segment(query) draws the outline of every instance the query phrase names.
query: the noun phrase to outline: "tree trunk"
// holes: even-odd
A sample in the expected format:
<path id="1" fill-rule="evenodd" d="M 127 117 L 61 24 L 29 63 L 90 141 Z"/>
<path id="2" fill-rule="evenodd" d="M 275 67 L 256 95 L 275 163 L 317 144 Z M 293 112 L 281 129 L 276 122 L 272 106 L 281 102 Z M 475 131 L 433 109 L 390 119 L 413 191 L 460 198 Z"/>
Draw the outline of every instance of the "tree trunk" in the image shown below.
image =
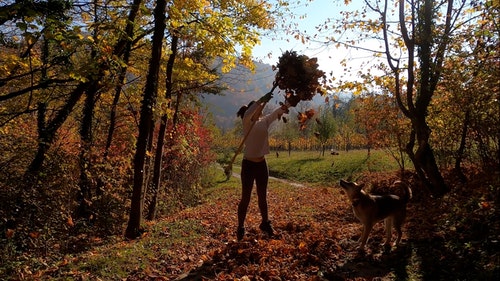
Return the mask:
<path id="1" fill-rule="evenodd" d="M 92 128 L 93 117 L 96 93 L 99 89 L 98 82 L 93 80 L 92 86 L 87 90 L 82 115 L 82 120 L 80 132 L 81 141 L 82 143 L 79 157 L 80 175 L 79 182 L 80 192 L 78 197 L 79 205 L 77 216 L 84 218 L 88 218 L 91 213 L 90 208 L 92 197 L 92 191 L 91 180 L 89 176 L 91 173 L 91 168 Z"/>
<path id="2" fill-rule="evenodd" d="M 434 40 L 432 31 L 434 23 L 433 14 L 433 5 L 432 0 L 424 0 L 423 16 L 419 25 L 422 30 L 418 34 L 420 40 L 419 45 L 419 56 L 420 66 L 418 91 L 412 116 L 412 123 L 416 132 L 417 144 L 417 150 L 415 154 L 415 159 L 425 174 L 426 178 L 425 182 L 427 183 L 433 195 L 440 197 L 449 191 L 449 187 L 445 183 L 437 165 L 434 154 L 429 142 L 431 131 L 427 124 L 426 119 L 428 108 L 436 86 L 440 76 L 440 66 L 433 62 L 432 45 Z M 442 59 L 436 56 L 436 62 Z"/>
<path id="3" fill-rule="evenodd" d="M 120 98 L 123 82 L 125 81 L 125 77 L 126 69 L 128 68 L 123 68 L 119 76 L 119 83 L 120 84 L 115 87 L 115 93 L 112 104 L 110 115 L 110 123 L 106 140 L 104 155 L 103 155 L 105 159 L 108 157 L 111 146 L 114 133 L 116 126 L 116 112 L 117 106 Z"/>
<path id="4" fill-rule="evenodd" d="M 401 71 L 399 59 L 392 56 L 389 50 L 389 38 L 385 12 L 381 13 L 384 26 L 383 32 L 388 63 L 395 75 L 395 81 L 396 101 L 403 114 L 411 120 L 412 130 L 409 141 L 406 147 L 406 151 L 412 162 L 419 177 L 429 189 L 433 195 L 440 197 L 449 191 L 449 187 L 445 183 L 437 165 L 432 148 L 429 142 L 431 132 L 426 121 L 426 117 L 430 103 L 440 77 L 449 35 L 451 31 L 451 24 L 453 1 L 448 0 L 448 7 L 442 37 L 436 38 L 433 32 L 435 23 L 433 4 L 433 0 L 424 0 L 419 10 L 415 11 L 416 6 L 407 6 L 405 1 L 399 0 L 399 23 L 401 34 L 408 51 L 408 60 L 407 65 L 412 66 L 407 69 L 406 96 L 405 102 L 403 102 L 399 75 Z M 404 11 L 407 7 L 411 9 L 412 20 L 408 23 L 408 18 Z M 419 61 L 419 69 L 414 69 L 416 56 Z M 413 28 L 410 33 L 407 27 L 407 23 Z M 415 73 L 418 73 L 418 84 L 415 80 Z M 437 48 L 433 52 L 434 43 Z M 384 3 L 386 10 L 388 2 Z M 415 144 L 417 148 L 414 153 Z"/>
<path id="5" fill-rule="evenodd" d="M 143 182 L 144 188 L 144 193 L 141 204 L 143 206 L 143 210 L 145 210 L 149 207 L 148 203 L 151 203 L 151 198 L 148 202 L 148 196 L 150 196 L 151 190 L 153 186 L 151 178 L 152 174 L 153 174 L 154 166 L 153 162 L 155 158 L 153 157 L 154 143 L 154 138 L 156 126 L 155 120 L 151 120 L 151 129 L 148 138 L 144 167 L 144 178 Z"/>
<path id="6" fill-rule="evenodd" d="M 28 169 L 27 174 L 33 175 L 40 170 L 41 167 L 45 158 L 45 154 L 50 146 L 52 139 L 47 133 L 46 122 L 45 117 L 46 119 L 46 107 L 47 107 L 46 103 L 39 103 L 38 106 L 37 122 L 38 130 L 38 148 L 37 152 Z"/>
<path id="7" fill-rule="evenodd" d="M 149 135 L 152 129 L 151 122 L 153 119 L 153 109 L 156 103 L 157 92 L 158 88 L 158 80 L 164 34 L 166 26 L 165 22 L 166 18 L 165 14 L 166 4 L 166 0 L 157 0 L 154 12 L 154 32 L 152 40 L 152 54 L 150 59 L 148 72 L 141 109 L 141 113 L 139 125 L 139 135 L 137 140 L 136 151 L 134 159 L 134 178 L 129 219 L 125 234 L 125 238 L 134 239 L 140 236 L 142 231 L 141 228 L 143 209 L 144 183 L 144 178 L 145 160 Z"/>
<path id="8" fill-rule="evenodd" d="M 164 146 L 164 142 L 167 129 L 168 119 L 167 114 L 164 114 L 161 119 L 160 129 L 158 139 L 156 150 L 153 176 L 152 189 L 152 199 L 149 206 L 148 220 L 153 220 L 156 215 L 156 207 L 157 197 L 160 189 L 161 181 L 161 169 L 163 152 Z M 171 45 L 171 53 L 167 62 L 166 77 L 166 97 L 168 101 L 172 96 L 173 78 L 173 70 L 175 59 L 177 55 L 178 41 L 178 37 L 175 35 L 173 35 Z"/>
<path id="9" fill-rule="evenodd" d="M 151 201 L 149 202 L 147 220 L 154 220 L 156 216 L 156 207 L 158 194 L 161 181 L 161 168 L 163 152 L 164 142 L 166 132 L 167 124 L 167 115 L 162 115 L 158 138 L 154 164 L 153 169 L 153 179 L 151 185 Z"/>
<path id="10" fill-rule="evenodd" d="M 417 150 L 416 157 L 417 160 L 421 166 L 427 178 L 427 181 L 425 181 L 430 189 L 433 195 L 437 197 L 440 197 L 449 192 L 449 187 L 446 185 L 437 165 L 436 162 L 433 151 L 431 147 L 428 142 L 424 142 L 426 143 L 421 143 Z"/>
<path id="11" fill-rule="evenodd" d="M 417 148 L 415 153 L 413 154 L 413 145 L 408 145 L 407 151 L 420 178 L 435 197 L 440 197 L 449 192 L 449 188 L 445 183 L 443 178 L 436 163 L 433 151 L 429 143 L 430 130 L 425 122 L 425 116 L 416 121 L 412 119 L 412 125 L 413 125 L 417 142 Z"/>
<path id="12" fill-rule="evenodd" d="M 463 160 L 466 143 L 468 127 L 470 122 L 470 109 L 467 109 L 465 115 L 463 123 L 461 138 L 460 145 L 456 153 L 455 164 L 455 165 L 454 169 L 457 174 L 458 175 L 460 180 L 464 183 L 468 180 L 462 170 L 461 165 L 462 160 Z"/>
<path id="13" fill-rule="evenodd" d="M 43 163 L 45 159 L 45 154 L 50 147 L 54 139 L 55 135 L 57 131 L 65 121 L 70 114 L 73 110 L 75 106 L 80 99 L 83 94 L 88 87 L 89 83 L 82 83 L 75 89 L 73 91 L 68 99 L 62 109 L 58 111 L 54 119 L 48 124 L 43 128 L 39 128 L 39 140 L 37 153 L 32 161 L 29 166 L 26 173 L 28 175 L 34 175 L 40 170 Z M 39 119 L 41 114 L 39 110 Z"/>
<path id="14" fill-rule="evenodd" d="M 100 87 L 98 79 L 104 76 L 104 74 L 101 67 L 93 77 L 91 86 L 89 88 L 86 92 L 86 96 L 82 113 L 82 120 L 80 129 L 81 147 L 79 158 L 80 176 L 79 181 L 80 193 L 78 197 L 79 205 L 77 216 L 84 218 L 89 218 L 91 215 L 92 189 L 90 176 L 91 174 L 92 134 L 92 124 L 94 116 L 94 110 L 95 100 Z M 94 10 L 94 21 L 96 24 L 93 29 L 93 37 L 94 43 L 98 41 L 99 24 L 98 7 L 96 0 L 93 4 Z M 90 56 L 92 61 L 96 61 L 97 51 L 93 48 Z"/>
<path id="15" fill-rule="evenodd" d="M 118 79 L 118 83 L 115 89 L 115 93 L 114 98 L 112 104 L 110 115 L 110 124 L 107 137 L 104 155 L 104 158 L 107 158 L 111 145 L 116 124 L 116 109 L 120 98 L 123 85 L 125 82 L 127 71 L 127 66 L 129 62 L 132 46 L 132 39 L 134 36 L 134 29 L 135 19 L 139 10 L 139 6 L 143 0 L 134 0 L 134 3 L 132 4 L 127 23 L 125 30 L 125 35 L 115 46 L 114 50 L 114 54 L 118 55 L 123 52 L 123 63 L 125 66 L 121 68 L 120 73 Z"/>

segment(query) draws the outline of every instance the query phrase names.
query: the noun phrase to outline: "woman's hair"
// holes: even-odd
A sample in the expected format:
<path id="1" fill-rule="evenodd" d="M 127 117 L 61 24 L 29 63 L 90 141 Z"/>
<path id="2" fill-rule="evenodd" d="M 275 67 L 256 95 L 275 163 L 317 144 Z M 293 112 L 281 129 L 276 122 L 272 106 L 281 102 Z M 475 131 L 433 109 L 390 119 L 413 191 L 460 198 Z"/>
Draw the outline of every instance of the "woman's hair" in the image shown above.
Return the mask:
<path id="1" fill-rule="evenodd" d="M 237 117 L 241 117 L 243 120 L 244 115 L 246 111 L 255 101 L 251 101 L 248 105 L 245 105 L 240 108 L 237 113 Z"/>

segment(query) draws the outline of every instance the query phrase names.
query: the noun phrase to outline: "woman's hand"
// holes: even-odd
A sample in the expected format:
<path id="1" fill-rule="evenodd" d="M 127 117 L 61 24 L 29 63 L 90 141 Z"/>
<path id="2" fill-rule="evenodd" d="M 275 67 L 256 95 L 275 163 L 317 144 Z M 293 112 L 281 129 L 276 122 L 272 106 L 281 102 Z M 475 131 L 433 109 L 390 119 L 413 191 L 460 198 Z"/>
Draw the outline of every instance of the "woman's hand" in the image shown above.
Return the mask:
<path id="1" fill-rule="evenodd" d="M 270 101 L 268 100 L 271 100 L 273 96 L 273 94 L 274 93 L 270 92 L 260 98 L 259 101 L 259 102 L 263 102 L 266 103 Z"/>
<path id="2" fill-rule="evenodd" d="M 284 103 L 280 102 L 280 107 L 284 112 L 284 113 L 288 114 L 289 112 L 289 107 L 292 106 L 288 103 L 282 104 Z"/>

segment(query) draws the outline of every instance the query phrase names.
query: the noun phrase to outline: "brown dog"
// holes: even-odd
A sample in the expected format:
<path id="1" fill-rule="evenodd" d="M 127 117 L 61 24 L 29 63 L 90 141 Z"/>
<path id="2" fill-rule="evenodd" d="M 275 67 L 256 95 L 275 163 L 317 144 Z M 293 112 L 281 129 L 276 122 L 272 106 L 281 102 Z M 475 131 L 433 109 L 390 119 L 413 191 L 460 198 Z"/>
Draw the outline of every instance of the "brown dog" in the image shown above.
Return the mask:
<path id="1" fill-rule="evenodd" d="M 405 193 L 402 197 L 393 194 L 385 195 L 372 195 L 368 194 L 362 189 L 364 185 L 341 180 L 340 185 L 345 190 L 350 201 L 355 215 L 363 225 L 363 231 L 359 240 L 361 243 L 358 249 L 363 250 L 371 230 L 374 225 L 381 220 L 385 220 L 386 239 L 384 246 L 387 250 L 390 246 L 393 225 L 397 233 L 397 238 L 395 242 L 395 247 L 399 244 L 402 234 L 401 228 L 404 222 L 406 215 L 406 204 L 411 199 L 412 195 L 411 189 L 407 185 L 400 181 L 394 182 L 393 186 L 402 186 Z"/>

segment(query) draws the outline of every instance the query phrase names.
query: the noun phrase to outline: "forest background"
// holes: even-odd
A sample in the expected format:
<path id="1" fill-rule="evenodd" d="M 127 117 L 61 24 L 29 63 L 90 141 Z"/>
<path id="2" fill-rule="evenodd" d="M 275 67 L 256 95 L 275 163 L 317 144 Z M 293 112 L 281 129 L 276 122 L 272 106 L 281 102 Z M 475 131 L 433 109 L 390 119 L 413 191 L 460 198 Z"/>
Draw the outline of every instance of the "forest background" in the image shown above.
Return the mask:
<path id="1" fill-rule="evenodd" d="M 304 34 L 285 19 L 301 19 L 291 12 L 290 5 L 304 4 L 309 1 L 165 1 L 124 1 L 6 0 L 0 6 L 0 144 L 2 153 L 0 157 L 0 225 L 3 260 L 15 260 L 21 253 L 42 257 L 49 251 L 72 252 L 83 236 L 104 237 L 123 234 L 129 239 L 142 237 L 145 220 L 151 221 L 199 202 L 202 190 L 214 182 L 208 167 L 227 164 L 241 140 L 239 124 L 221 129 L 206 104 L 211 95 L 225 94 L 215 102 L 233 101 L 229 106 L 234 109 L 271 89 L 273 75 L 256 87 L 245 84 L 252 70 L 262 74 L 264 65 L 253 62 L 252 49 L 262 36 L 280 30 L 293 35 L 301 42 L 316 41 L 335 48 L 358 48 L 360 42 L 374 42 L 373 57 L 383 61 L 356 73 L 356 80 L 346 80 L 337 73 L 327 73 L 324 85 L 325 92 L 312 102 L 302 102 L 274 127 L 271 142 L 272 150 L 284 155 L 301 150 L 315 150 L 320 155 L 356 149 L 386 151 L 399 165 L 399 169 L 416 173 L 429 197 L 439 198 L 453 191 L 457 183 L 466 184 L 470 172 L 488 175 L 494 183 L 484 187 L 489 211 L 498 213 L 500 153 L 500 84 L 498 1 L 366 1 L 360 9 L 339 12 L 343 17 L 338 22 L 327 18 L 314 34 Z M 268 108 L 275 107 L 285 94 L 278 90 Z M 446 182 L 443 175 L 451 173 L 454 180 Z M 340 63 L 349 72 L 349 59 Z M 241 94 L 251 88 L 253 95 Z M 339 179 L 333 176 L 327 180 L 334 182 Z"/>

